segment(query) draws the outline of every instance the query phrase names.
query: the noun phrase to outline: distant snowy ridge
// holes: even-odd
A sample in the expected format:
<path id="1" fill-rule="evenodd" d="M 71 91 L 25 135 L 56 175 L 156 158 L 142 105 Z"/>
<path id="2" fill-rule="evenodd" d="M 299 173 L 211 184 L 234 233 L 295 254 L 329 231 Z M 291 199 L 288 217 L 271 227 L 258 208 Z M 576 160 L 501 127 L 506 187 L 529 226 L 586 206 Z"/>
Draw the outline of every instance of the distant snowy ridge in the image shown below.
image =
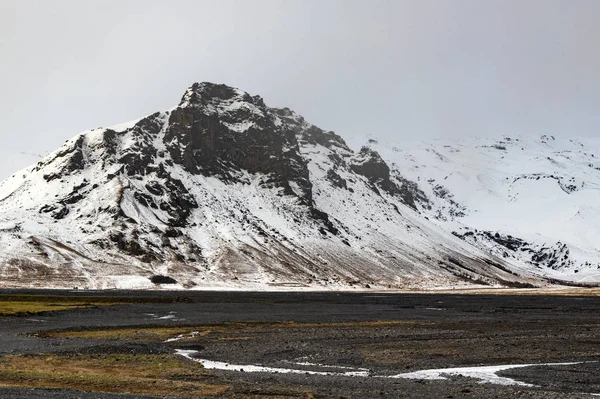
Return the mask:
<path id="1" fill-rule="evenodd" d="M 594 284 L 599 282 L 595 247 L 595 200 L 598 171 L 584 155 L 551 155 L 552 144 L 531 144 L 522 150 L 512 141 L 425 147 L 413 150 L 372 142 L 354 152 L 338 134 L 322 130 L 289 109 L 268 108 L 262 99 L 229 86 L 198 82 L 186 90 L 178 106 L 117 127 L 96 129 L 78 135 L 36 164 L 0 183 L 0 287 L 150 288 L 161 282 L 177 282 L 171 287 L 217 289 L 381 289 L 494 286 L 526 287 L 553 284 Z M 538 236 L 534 225 L 546 216 L 534 214 L 520 224 L 542 189 L 529 190 L 529 184 L 547 183 L 548 199 L 564 225 L 551 235 L 548 222 Z M 567 213 L 553 185 L 572 200 L 579 213 Z M 499 205 L 502 212 L 516 212 L 509 224 L 492 210 Z M 586 161 L 589 174 L 564 172 L 574 164 L 583 170 Z M 520 162 L 531 160 L 519 169 L 510 158 Z M 486 168 L 486 157 L 494 162 Z"/>
<path id="2" fill-rule="evenodd" d="M 374 139 L 366 140 L 366 145 L 379 152 L 395 172 L 417 182 L 427 198 L 426 202 L 420 202 L 419 210 L 442 228 L 474 246 L 503 259 L 515 267 L 541 272 L 550 278 L 564 279 L 582 283 L 597 283 L 600 279 L 600 165 L 600 140 L 593 138 L 576 138 L 568 139 L 551 136 L 527 137 L 513 135 L 500 138 L 476 138 L 457 140 L 437 140 L 431 143 L 393 143 Z"/>

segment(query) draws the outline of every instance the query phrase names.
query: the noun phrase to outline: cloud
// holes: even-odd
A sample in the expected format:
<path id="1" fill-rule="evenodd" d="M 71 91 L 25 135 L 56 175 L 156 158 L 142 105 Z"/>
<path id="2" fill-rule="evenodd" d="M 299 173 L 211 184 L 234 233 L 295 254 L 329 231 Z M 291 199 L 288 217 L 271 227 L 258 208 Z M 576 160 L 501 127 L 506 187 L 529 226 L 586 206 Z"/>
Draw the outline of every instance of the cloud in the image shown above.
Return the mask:
<path id="1" fill-rule="evenodd" d="M 597 45 L 600 27 L 594 19 L 600 13 L 600 1 L 523 0 L 349 1 L 182 1 L 96 1 L 59 0 L 44 2 L 29 0 L 0 1 L 0 42 L 3 50 L 0 65 L 0 147 L 7 151 L 43 152 L 54 149 L 66 139 L 85 129 L 128 121 L 176 104 L 184 91 L 193 81 L 212 81 L 226 83 L 263 96 L 269 105 L 291 107 L 314 123 L 347 136 L 367 134 L 400 138 L 507 134 L 599 135 L 600 120 L 596 105 L 600 103 L 600 52 Z"/>

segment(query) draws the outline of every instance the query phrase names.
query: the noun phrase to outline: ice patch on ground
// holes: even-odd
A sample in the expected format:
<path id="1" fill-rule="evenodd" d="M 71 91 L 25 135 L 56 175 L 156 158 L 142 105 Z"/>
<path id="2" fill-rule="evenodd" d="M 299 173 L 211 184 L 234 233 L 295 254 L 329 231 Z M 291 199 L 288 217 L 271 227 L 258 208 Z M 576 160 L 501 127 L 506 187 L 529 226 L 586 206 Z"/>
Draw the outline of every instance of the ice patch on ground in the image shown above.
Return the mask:
<path id="1" fill-rule="evenodd" d="M 521 368 L 539 366 L 564 366 L 580 364 L 587 362 L 540 363 L 536 364 L 519 364 L 446 368 L 423 370 L 393 375 L 375 375 L 371 370 L 363 368 L 354 368 L 342 366 L 335 366 L 306 362 L 296 362 L 292 364 L 303 366 L 313 366 L 326 369 L 341 370 L 350 370 L 348 371 L 321 371 L 253 365 L 240 365 L 219 361 L 197 358 L 193 356 L 199 352 L 194 350 L 179 350 L 175 353 L 193 361 L 202 364 L 204 368 L 228 371 L 259 373 L 299 374 L 348 377 L 368 377 L 398 379 L 433 380 L 446 380 L 450 376 L 459 376 L 477 379 L 482 384 L 487 383 L 500 385 L 513 386 L 535 387 L 536 385 L 497 375 L 498 372 L 516 368 Z M 177 337 L 172 341 L 183 338 Z"/>
<path id="2" fill-rule="evenodd" d="M 238 365 L 229 363 L 196 358 L 192 356 L 199 352 L 192 350 L 176 350 L 176 353 L 188 359 L 201 364 L 206 369 L 215 369 L 219 370 L 243 372 L 255 373 L 259 372 L 268 373 L 293 374 L 318 375 L 327 376 L 360 377 L 368 377 L 371 373 L 363 369 L 356 369 L 352 371 L 343 372 L 321 371 L 294 369 L 271 367 L 252 365 Z M 321 366 L 323 367 L 334 368 L 330 366 Z"/>
<path id="3" fill-rule="evenodd" d="M 414 372 L 404 373 L 388 377 L 391 378 L 416 379 L 421 380 L 443 380 L 448 379 L 448 376 L 460 376 L 478 379 L 482 383 L 489 383 L 501 385 L 535 386 L 535 385 L 519 381 L 511 378 L 498 376 L 498 372 L 511 369 L 538 366 L 556 366 L 580 364 L 584 362 L 571 362 L 567 363 L 554 363 L 503 365 L 449 368 L 422 370 Z"/>
<path id="4" fill-rule="evenodd" d="M 168 339 L 164 341 L 166 343 L 173 342 L 188 338 L 192 338 L 196 336 L 201 333 L 198 331 L 194 331 L 188 334 L 179 334 L 178 336 L 171 338 Z"/>

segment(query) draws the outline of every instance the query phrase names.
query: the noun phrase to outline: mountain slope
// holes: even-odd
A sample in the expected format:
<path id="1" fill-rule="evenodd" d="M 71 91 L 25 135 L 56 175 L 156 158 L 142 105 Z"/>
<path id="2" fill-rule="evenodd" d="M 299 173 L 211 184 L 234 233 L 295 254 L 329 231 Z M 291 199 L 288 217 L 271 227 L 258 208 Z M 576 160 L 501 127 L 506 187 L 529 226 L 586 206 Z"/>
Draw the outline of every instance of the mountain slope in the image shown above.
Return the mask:
<path id="1" fill-rule="evenodd" d="M 76 136 L 44 159 L 0 184 L 0 286 L 105 287 L 152 287 L 151 277 L 161 275 L 175 279 L 181 287 L 247 289 L 282 288 L 324 289 L 369 288 L 422 288 L 483 285 L 525 286 L 547 284 L 547 268 L 537 268 L 466 238 L 463 230 L 452 227 L 453 219 L 467 213 L 449 194 L 440 195 L 432 184 L 423 184 L 421 174 L 390 165 L 374 150 L 365 146 L 358 153 L 351 150 L 340 136 L 314 126 L 289 109 L 268 108 L 261 98 L 224 85 L 197 82 L 186 91 L 178 106 L 117 127 L 95 129 Z"/>
<path id="2" fill-rule="evenodd" d="M 600 140 L 590 138 L 562 139 L 551 136 L 531 137 L 510 136 L 499 140 L 487 138 L 456 140 L 441 140 L 428 144 L 398 144 L 371 139 L 366 145 L 380 152 L 395 172 L 418 182 L 429 202 L 421 204 L 420 211 L 443 228 L 470 243 L 511 263 L 540 272 L 552 278 L 566 279 L 582 283 L 597 283 L 600 279 L 600 249 L 597 245 L 600 236 Z"/>

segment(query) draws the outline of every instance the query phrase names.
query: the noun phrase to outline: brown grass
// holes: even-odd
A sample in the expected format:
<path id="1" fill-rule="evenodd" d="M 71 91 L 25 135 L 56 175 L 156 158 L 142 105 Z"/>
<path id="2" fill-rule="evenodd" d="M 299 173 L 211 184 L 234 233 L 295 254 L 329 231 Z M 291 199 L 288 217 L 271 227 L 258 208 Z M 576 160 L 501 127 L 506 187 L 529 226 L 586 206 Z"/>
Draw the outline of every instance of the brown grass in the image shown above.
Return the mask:
<path id="1" fill-rule="evenodd" d="M 186 398 L 192 398 L 283 399 L 314 399 L 314 395 L 304 389 L 285 386 L 235 387 L 229 382 L 223 382 L 210 371 L 205 370 L 199 363 L 190 362 L 182 357 L 176 355 L 102 354 L 92 354 L 62 355 L 35 355 L 5 356 L 0 358 L 0 387 L 55 388 L 92 392 L 142 394 Z"/>
<path id="2" fill-rule="evenodd" d="M 28 301 L 0 301 L 0 317 L 5 316 L 25 316 L 48 312 L 60 311 L 93 307 L 106 304 L 88 303 L 52 303 Z"/>
<path id="3" fill-rule="evenodd" d="M 266 323 L 231 323 L 216 325 L 212 325 L 177 327 L 148 327 L 69 331 L 53 331 L 40 333 L 36 336 L 43 338 L 71 338 L 90 339 L 152 341 L 157 342 L 183 335 L 188 340 L 199 337 L 203 337 L 213 332 L 241 331 L 246 330 L 294 328 L 298 329 L 307 328 L 339 328 L 348 327 L 377 328 L 381 327 L 418 324 L 414 321 L 375 321 L 371 322 L 351 322 L 329 323 L 304 323 L 288 322 Z M 232 339 L 248 339 L 248 337 L 237 337 Z M 195 336 L 191 336 L 191 332 L 198 332 Z M 428 324 L 421 321 L 420 324 Z"/>
<path id="4" fill-rule="evenodd" d="M 0 385 L 9 386 L 48 388 L 64 388 L 88 391 L 143 394 L 170 395 L 185 397 L 195 397 L 203 395 L 218 395 L 229 389 L 228 385 L 211 383 L 206 380 L 209 375 L 199 364 L 186 362 L 176 355 L 153 355 L 107 354 L 105 355 L 86 355 L 64 356 L 53 355 L 37 356 L 6 356 L 0 359 Z"/>

